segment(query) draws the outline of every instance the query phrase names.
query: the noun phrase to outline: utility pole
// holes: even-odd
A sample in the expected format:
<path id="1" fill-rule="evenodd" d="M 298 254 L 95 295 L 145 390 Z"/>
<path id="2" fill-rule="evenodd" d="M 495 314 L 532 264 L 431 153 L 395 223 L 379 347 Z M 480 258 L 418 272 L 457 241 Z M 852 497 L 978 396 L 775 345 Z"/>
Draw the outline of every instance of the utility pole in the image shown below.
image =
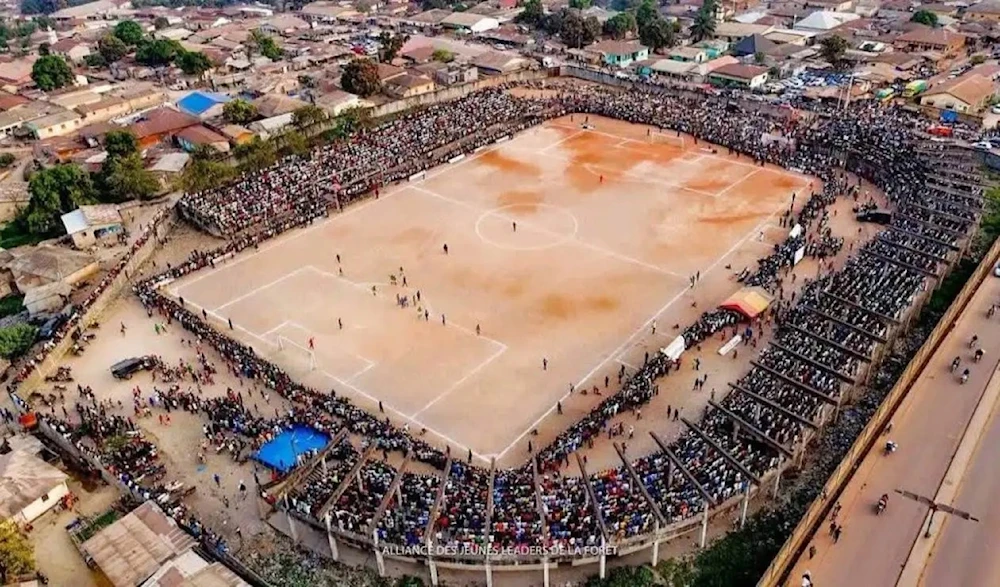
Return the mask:
<path id="1" fill-rule="evenodd" d="M 928 506 L 930 510 L 930 514 L 927 526 L 924 533 L 924 538 L 930 538 L 935 513 L 940 512 L 975 522 L 981 521 L 969 513 L 962 510 L 956 509 L 946 504 L 936 502 L 932 499 L 919 494 L 899 489 L 896 489 L 895 492 L 906 498 Z"/>

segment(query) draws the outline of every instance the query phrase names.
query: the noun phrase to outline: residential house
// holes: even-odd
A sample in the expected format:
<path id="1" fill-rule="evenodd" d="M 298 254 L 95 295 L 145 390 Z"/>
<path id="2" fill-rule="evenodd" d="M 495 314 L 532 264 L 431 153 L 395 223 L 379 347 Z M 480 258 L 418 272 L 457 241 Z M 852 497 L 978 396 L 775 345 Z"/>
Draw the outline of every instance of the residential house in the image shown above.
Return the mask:
<path id="1" fill-rule="evenodd" d="M 25 123 L 25 127 L 35 139 L 44 139 L 52 137 L 63 136 L 74 132 L 85 125 L 83 117 L 71 110 L 62 110 Z"/>
<path id="2" fill-rule="evenodd" d="M 123 221 L 117 205 L 113 204 L 83 205 L 75 210 L 62 215 L 61 219 L 67 234 L 69 235 L 77 249 L 83 250 L 91 247 L 106 239 L 114 239 L 123 231 Z"/>
<path id="3" fill-rule="evenodd" d="M 738 64 L 720 66 L 708 74 L 708 78 L 711 83 L 727 87 L 737 87 L 747 89 L 753 89 L 762 86 L 767 82 L 768 76 L 768 68 L 761 66 Z"/>
<path id="4" fill-rule="evenodd" d="M 841 12 L 847 12 L 851 10 L 853 4 L 853 0 L 805 0 L 802 5 L 806 8 L 814 8 L 826 11 Z"/>
<path id="5" fill-rule="evenodd" d="M 360 98 L 356 95 L 337 89 L 333 89 L 316 97 L 315 104 L 325 110 L 332 116 L 337 116 L 346 110 L 362 106 Z"/>
<path id="6" fill-rule="evenodd" d="M 940 53 L 944 55 L 952 55 L 957 53 L 965 44 L 966 39 L 964 35 L 950 31 L 941 27 L 929 27 L 920 25 L 896 38 L 893 44 L 898 51 L 914 52 L 931 51 Z"/>
<path id="7" fill-rule="evenodd" d="M 173 179 L 181 173 L 190 159 L 190 155 L 183 152 L 169 152 L 164 154 L 152 165 L 147 169 L 155 175 L 165 189 L 173 183 Z"/>
<path id="8" fill-rule="evenodd" d="M 358 13 L 355 9 L 349 6 L 343 6 L 335 2 L 321 1 L 317 1 L 304 5 L 299 12 L 302 18 L 310 21 L 331 24 L 346 16 Z"/>
<path id="9" fill-rule="evenodd" d="M 251 142 L 254 137 L 254 133 L 248 129 L 246 127 L 234 124 L 228 124 L 230 125 L 225 125 L 218 129 L 220 133 L 224 136 L 235 146 L 237 146 Z"/>
<path id="10" fill-rule="evenodd" d="M 24 123 L 33 120 L 38 119 L 56 112 L 64 111 L 64 109 L 50 103 L 39 101 L 31 101 L 13 108 L 4 112 L 0 113 L 0 138 L 12 136 L 16 134 L 23 134 L 24 130 Z"/>
<path id="11" fill-rule="evenodd" d="M 423 74 L 416 74 L 407 72 L 402 75 L 393 77 L 384 84 L 384 92 L 392 96 L 402 98 L 407 98 L 416 96 L 434 91 L 435 87 L 434 81 L 429 77 Z"/>
<path id="12" fill-rule="evenodd" d="M 604 64 L 613 66 L 626 67 L 637 61 L 643 61 L 649 57 L 649 48 L 635 41 L 626 41 L 604 40 L 586 48 L 588 52 L 599 54 Z"/>
<path id="13" fill-rule="evenodd" d="M 222 115 L 223 105 L 231 99 L 229 97 L 221 94 L 199 91 L 194 91 L 181 98 L 176 104 L 179 110 L 204 120 Z"/>
<path id="14" fill-rule="evenodd" d="M 188 127 L 199 124 L 199 119 L 188 114 L 163 106 L 144 113 L 141 119 L 126 128 L 137 137 L 141 147 L 145 148 L 153 145 L 167 138 Z"/>
<path id="15" fill-rule="evenodd" d="M 734 43 L 749 36 L 756 35 L 763 35 L 769 32 L 774 28 L 772 25 L 754 24 L 747 24 L 739 22 L 721 22 L 716 24 L 715 31 L 713 37 L 718 39 L 722 39 L 730 43 Z"/>
<path id="16" fill-rule="evenodd" d="M 484 75 L 497 75 L 514 72 L 527 67 L 528 63 L 526 59 L 515 54 L 493 51 L 487 51 L 475 57 L 472 61 L 472 65 L 478 68 L 480 73 Z"/>
<path id="17" fill-rule="evenodd" d="M 1000 23 L 1000 0 L 984 0 L 965 8 L 964 19 L 972 21 L 984 21 L 990 23 Z"/>
<path id="18" fill-rule="evenodd" d="M 192 152 L 200 146 L 208 146 L 220 152 L 228 152 L 230 149 L 230 143 L 228 138 L 202 125 L 194 125 L 179 131 L 175 136 L 179 144 L 185 151 Z"/>
<path id="19" fill-rule="evenodd" d="M 78 38 L 69 38 L 58 41 L 50 46 L 50 53 L 61 56 L 71 63 L 78 64 L 83 63 L 86 57 L 91 55 L 90 44 Z"/>
<path id="20" fill-rule="evenodd" d="M 731 48 L 731 53 L 738 57 L 749 56 L 753 56 L 759 53 L 765 54 L 775 48 L 778 44 L 760 34 L 755 34 L 744 38 Z"/>
<path id="21" fill-rule="evenodd" d="M 6 454 L 0 454 L 0 520 L 12 520 L 19 526 L 30 524 L 58 504 L 69 492 L 66 482 L 69 476 L 26 450 L 13 450 Z"/>
<path id="22" fill-rule="evenodd" d="M 849 22 L 860 19 L 860 15 L 854 13 L 840 12 L 822 10 L 814 12 L 805 18 L 795 23 L 792 29 L 803 31 L 811 31 L 819 33 L 824 33 L 829 32 Z"/>
<path id="23" fill-rule="evenodd" d="M 292 36 L 302 31 L 309 29 L 311 25 L 305 20 L 294 15 L 285 13 L 266 20 L 259 26 L 260 31 L 268 35 L 288 37 Z"/>
<path id="24" fill-rule="evenodd" d="M 261 117 L 267 118 L 287 113 L 293 112 L 301 107 L 308 106 L 310 103 L 286 95 L 273 93 L 271 94 L 266 94 L 254 100 L 253 103 Z"/>
<path id="25" fill-rule="evenodd" d="M 0 88 L 11 93 L 16 93 L 21 89 L 34 83 L 31 76 L 33 66 L 38 57 L 34 55 L 24 57 L 10 61 L 0 62 Z"/>
<path id="26" fill-rule="evenodd" d="M 434 78 L 437 83 L 447 86 L 455 85 L 474 82 L 478 80 L 478 68 L 465 65 L 447 65 L 434 72 Z"/>
<path id="27" fill-rule="evenodd" d="M 668 55 L 669 58 L 676 61 L 697 63 L 701 63 L 708 60 L 708 55 L 706 51 L 700 47 L 688 46 L 680 46 L 671 49 Z"/>
<path id="28" fill-rule="evenodd" d="M 482 33 L 499 27 L 499 21 L 492 17 L 465 12 L 454 12 L 439 22 L 445 28 L 467 33 Z"/>
<path id="29" fill-rule="evenodd" d="M 987 106 L 996 93 L 994 82 L 980 74 L 971 72 L 928 89 L 920 98 L 920 104 L 943 110 L 947 109 L 966 114 L 978 114 Z"/>
<path id="30" fill-rule="evenodd" d="M 93 2 L 67 7 L 54 12 L 48 15 L 51 19 L 57 22 L 66 22 L 92 20 L 105 20 L 110 19 L 121 12 L 121 10 L 117 3 L 109 0 L 98 0 Z"/>

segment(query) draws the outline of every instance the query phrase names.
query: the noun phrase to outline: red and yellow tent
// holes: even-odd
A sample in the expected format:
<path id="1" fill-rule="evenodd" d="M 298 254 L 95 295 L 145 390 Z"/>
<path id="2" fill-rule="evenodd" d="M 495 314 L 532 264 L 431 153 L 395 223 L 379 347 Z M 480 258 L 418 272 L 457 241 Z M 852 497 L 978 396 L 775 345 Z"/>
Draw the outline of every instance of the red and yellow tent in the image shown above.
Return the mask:
<path id="1" fill-rule="evenodd" d="M 770 305 L 774 298 L 767 291 L 760 287 L 746 287 L 736 292 L 720 305 L 721 308 L 729 309 L 740 313 L 748 319 L 754 319 L 764 311 Z"/>

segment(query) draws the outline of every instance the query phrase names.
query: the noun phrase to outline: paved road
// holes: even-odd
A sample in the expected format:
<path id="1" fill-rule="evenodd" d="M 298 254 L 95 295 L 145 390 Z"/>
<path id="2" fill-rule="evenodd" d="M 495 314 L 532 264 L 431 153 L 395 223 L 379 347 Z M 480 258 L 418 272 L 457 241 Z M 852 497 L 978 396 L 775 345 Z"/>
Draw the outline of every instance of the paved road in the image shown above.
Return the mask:
<path id="1" fill-rule="evenodd" d="M 996 555 L 1000 540 L 1000 481 L 1000 409 L 994 408 L 991 418 L 960 484 L 958 494 L 952 503 L 954 507 L 970 512 L 980 519 L 980 523 L 972 524 L 959 520 L 942 519 L 937 539 L 929 561 L 925 562 L 920 585 L 928 587 L 955 585 L 981 586 L 1000 585 L 1000 558 Z"/>
<path id="2" fill-rule="evenodd" d="M 861 585 L 879 587 L 895 585 L 915 539 L 921 531 L 927 508 L 893 493 L 894 488 L 904 489 L 931 497 L 935 495 L 988 381 L 1000 358 L 1000 311 L 989 323 L 985 314 L 991 303 L 1000 299 L 1000 280 L 989 275 L 897 411 L 889 437 L 898 443 L 899 449 L 894 455 L 884 456 L 882 449 L 874 450 L 861 464 L 839 500 L 843 508 L 837 518 L 844 531 L 836 545 L 828 532 L 829 518 L 811 542 L 817 550 L 813 559 L 804 553 L 790 575 L 789 584 L 798 586 L 804 571 L 809 570 L 817 587 Z M 974 523 L 956 520 L 948 523 L 948 531 L 957 534 L 970 531 L 986 532 L 988 512 L 975 509 L 978 504 L 988 502 L 988 490 L 973 489 L 974 483 L 969 483 L 960 498 L 968 500 L 973 514 L 985 519 L 978 529 Z M 967 343 L 977 333 L 987 356 L 982 363 L 973 366 L 969 383 L 961 386 L 948 367 L 955 356 L 963 356 L 963 364 L 973 362 Z M 1000 462 L 981 464 L 979 474 L 992 477 L 992 488 L 1000 490 Z M 926 585 L 999 585 L 1000 581 L 964 581 L 947 580 Z M 882 516 L 875 516 L 874 506 L 883 492 L 891 495 L 888 508 Z M 995 422 L 994 442 L 987 451 L 991 453 L 1000 445 L 1000 426 Z M 944 541 L 943 536 L 940 549 L 960 549 L 967 546 Z M 983 577 L 997 576 L 995 567 L 983 570 Z M 975 547 L 984 553 L 990 552 L 988 544 L 981 542 Z M 993 524 L 993 532 L 1000 532 L 1000 526 Z M 999 563 L 984 560 L 982 565 Z M 964 556 L 950 560 L 970 560 Z"/>

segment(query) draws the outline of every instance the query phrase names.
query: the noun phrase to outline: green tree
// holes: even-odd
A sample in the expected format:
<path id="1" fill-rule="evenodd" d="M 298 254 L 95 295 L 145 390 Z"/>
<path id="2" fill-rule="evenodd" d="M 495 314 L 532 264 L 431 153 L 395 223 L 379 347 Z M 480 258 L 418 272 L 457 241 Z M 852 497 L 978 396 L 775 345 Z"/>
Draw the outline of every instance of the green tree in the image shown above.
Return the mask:
<path id="1" fill-rule="evenodd" d="M 392 35 L 387 31 L 382 31 L 378 37 L 379 45 L 378 53 L 379 61 L 385 63 L 391 62 L 396 56 L 403 46 L 409 39 L 409 35 L 399 34 Z"/>
<path id="2" fill-rule="evenodd" d="M 346 91 L 364 97 L 370 96 L 377 93 L 381 90 L 381 82 L 379 78 L 376 64 L 369 59 L 356 59 L 344 66 L 341 78 L 341 86 Z"/>
<path id="3" fill-rule="evenodd" d="M 644 24 L 649 23 L 661 17 L 658 8 L 658 6 L 654 0 L 643 0 L 635 11 L 635 19 L 639 28 L 641 28 Z"/>
<path id="4" fill-rule="evenodd" d="M 69 66 L 61 56 L 53 55 L 47 55 L 39 58 L 33 65 L 32 70 L 32 77 L 38 88 L 44 91 L 48 91 L 60 88 L 72 82 L 73 80 L 73 73 Z"/>
<path id="5" fill-rule="evenodd" d="M 970 62 L 973 65 L 980 65 L 986 61 L 986 55 L 978 54 L 971 57 Z"/>
<path id="6" fill-rule="evenodd" d="M 47 56 L 51 54 L 51 49 L 50 44 L 46 42 L 39 43 L 38 52 L 39 56 Z"/>
<path id="7" fill-rule="evenodd" d="M 569 0 L 569 7 L 573 9 L 580 10 L 584 10 L 590 8 L 592 4 L 592 0 Z"/>
<path id="8" fill-rule="evenodd" d="M 308 143 L 303 133 L 296 131 L 292 131 L 282 134 L 282 141 L 283 144 L 281 150 L 282 154 L 288 155 L 305 156 L 309 151 Z"/>
<path id="9" fill-rule="evenodd" d="M 606 21 L 604 25 L 604 34 L 605 34 L 615 39 L 620 40 L 637 31 L 637 24 L 635 16 L 632 12 L 624 11 L 626 12 L 620 12 Z"/>
<path id="10" fill-rule="evenodd" d="M 49 14 L 58 10 L 61 8 L 59 0 L 22 0 L 21 5 L 21 13 L 26 15 L 33 14 Z"/>
<path id="11" fill-rule="evenodd" d="M 516 16 L 517 22 L 530 25 L 537 25 L 545 16 L 541 0 L 528 0 L 524 3 L 522 12 Z"/>
<path id="12" fill-rule="evenodd" d="M 327 116 L 326 112 L 322 109 L 314 105 L 306 105 L 296 109 L 293 113 L 293 125 L 297 128 L 302 129 L 307 128 L 325 120 Z"/>
<path id="13" fill-rule="evenodd" d="M 108 63 L 104 56 L 100 53 L 92 53 L 84 57 L 85 64 L 89 67 L 96 68 L 100 68 L 104 67 L 108 65 Z"/>
<path id="14" fill-rule="evenodd" d="M 442 48 L 438 48 L 433 51 L 432 56 L 432 60 L 444 63 L 450 63 L 455 59 L 455 55 L 451 51 Z"/>
<path id="15" fill-rule="evenodd" d="M 820 56 L 836 68 L 839 68 L 843 66 L 844 57 L 848 44 L 844 38 L 837 35 L 833 35 L 820 40 Z"/>
<path id="16" fill-rule="evenodd" d="M 0 521 L 0 584 L 7 584 L 20 575 L 31 573 L 35 568 L 34 552 L 31 542 L 12 519 Z"/>
<path id="17" fill-rule="evenodd" d="M 242 99 L 234 99 L 224 104 L 223 109 L 223 116 L 226 121 L 235 124 L 245 124 L 255 120 L 258 116 L 257 108 L 249 101 Z"/>
<path id="18" fill-rule="evenodd" d="M 137 46 L 144 38 L 145 34 L 143 28 L 136 22 L 132 20 L 125 20 L 118 23 L 113 30 L 113 35 L 117 37 L 129 46 Z"/>
<path id="19" fill-rule="evenodd" d="M 163 16 L 159 16 L 154 19 L 154 28 L 157 30 L 161 30 L 166 28 L 170 26 L 167 18 Z"/>
<path id="20" fill-rule="evenodd" d="M 140 153 L 133 153 L 125 157 L 109 158 L 102 167 L 102 172 L 105 176 L 105 181 L 108 191 L 104 200 L 117 203 L 137 199 L 150 199 L 160 191 L 160 184 L 152 173 L 145 169 Z"/>
<path id="21" fill-rule="evenodd" d="M 131 132 L 127 130 L 112 130 L 105 135 L 104 146 L 109 158 L 119 158 L 129 156 L 138 152 L 138 141 L 135 135 Z"/>
<path id="22" fill-rule="evenodd" d="M 183 172 L 179 182 L 181 189 L 189 193 L 199 192 L 220 186 L 232 179 L 236 171 L 230 166 L 216 160 L 216 152 L 211 146 L 201 145 L 191 155 L 191 160 Z"/>
<path id="23" fill-rule="evenodd" d="M 672 47 L 676 42 L 673 26 L 661 17 L 658 16 L 639 27 L 639 34 L 641 42 L 653 51 L 666 47 Z"/>
<path id="24" fill-rule="evenodd" d="M 275 163 L 278 157 L 274 142 L 269 140 L 264 140 L 259 137 L 254 137 L 252 140 L 236 146 L 233 151 L 235 157 L 239 164 L 239 168 L 241 172 L 251 172 L 260 170 L 269 167 Z"/>
<path id="25" fill-rule="evenodd" d="M 600 36 L 602 28 L 599 22 L 595 17 L 582 18 L 578 12 L 566 9 L 565 8 L 562 12 L 560 35 L 563 41 L 571 48 L 580 48 L 590 44 Z"/>
<path id="26" fill-rule="evenodd" d="M 107 34 L 98 41 L 98 52 L 104 59 L 106 63 L 113 63 L 118 61 L 127 55 L 129 51 L 129 47 L 119 38 L 111 34 Z"/>
<path id="27" fill-rule="evenodd" d="M 212 68 L 212 64 L 205 53 L 197 51 L 181 51 L 177 56 L 176 63 L 185 74 L 199 76 L 205 72 Z"/>
<path id="28" fill-rule="evenodd" d="M 95 191 L 90 176 L 76 164 L 62 164 L 40 170 L 33 174 L 29 182 L 30 201 L 22 213 L 29 232 L 39 235 L 54 233 L 60 225 L 60 216 L 83 205 L 96 203 Z"/>
<path id="29" fill-rule="evenodd" d="M 273 38 L 256 29 L 251 34 L 251 41 L 256 44 L 257 50 L 264 56 L 273 61 L 281 60 L 283 54 L 282 50 L 278 45 Z"/>
<path id="30" fill-rule="evenodd" d="M 145 41 L 140 44 L 137 49 L 135 59 L 141 64 L 153 67 L 169 65 L 178 55 L 183 49 L 176 41 L 165 39 L 158 39 L 151 41 Z"/>
<path id="31" fill-rule="evenodd" d="M 917 10 L 910 19 L 913 22 L 932 27 L 938 26 L 938 18 L 937 14 L 928 10 Z"/>
<path id="32" fill-rule="evenodd" d="M 16 160 L 16 156 L 11 153 L 2 153 L 0 156 L 0 169 L 6 169 L 13 165 Z"/>
<path id="33" fill-rule="evenodd" d="M 705 0 L 699 10 L 696 14 L 690 29 L 691 35 L 696 42 L 710 37 L 715 34 L 716 24 L 716 12 L 717 6 L 714 0 Z"/>

